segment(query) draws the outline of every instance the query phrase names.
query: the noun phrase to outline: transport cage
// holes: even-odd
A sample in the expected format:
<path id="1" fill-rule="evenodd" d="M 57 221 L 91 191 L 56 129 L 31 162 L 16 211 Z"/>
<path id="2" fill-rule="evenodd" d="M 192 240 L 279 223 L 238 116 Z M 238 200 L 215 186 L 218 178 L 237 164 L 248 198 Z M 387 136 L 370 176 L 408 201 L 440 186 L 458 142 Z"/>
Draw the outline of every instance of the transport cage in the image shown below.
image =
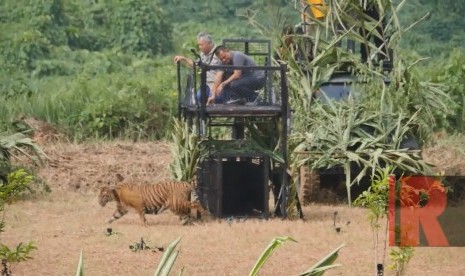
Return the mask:
<path id="1" fill-rule="evenodd" d="M 217 217 L 243 216 L 268 218 L 269 212 L 269 188 L 268 183 L 270 166 L 269 161 L 269 157 L 263 154 L 219 154 L 206 159 L 200 164 L 198 176 L 198 196 L 203 207 L 209 211 L 212 216 Z"/>

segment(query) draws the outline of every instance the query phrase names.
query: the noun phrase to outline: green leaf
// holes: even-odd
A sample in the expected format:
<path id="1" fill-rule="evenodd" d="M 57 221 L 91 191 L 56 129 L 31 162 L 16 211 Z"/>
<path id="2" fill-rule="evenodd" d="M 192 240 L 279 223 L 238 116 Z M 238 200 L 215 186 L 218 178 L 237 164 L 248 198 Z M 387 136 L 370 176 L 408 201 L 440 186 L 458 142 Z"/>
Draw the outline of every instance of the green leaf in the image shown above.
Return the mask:
<path id="1" fill-rule="evenodd" d="M 174 251 L 175 248 L 181 239 L 181 237 L 179 237 L 170 244 L 165 251 L 154 274 L 154 276 L 167 276 L 169 273 L 172 267 L 173 266 L 178 254 L 178 251 Z"/>
<path id="2" fill-rule="evenodd" d="M 334 261 L 337 259 L 339 251 L 343 246 L 344 248 L 344 244 L 342 244 L 319 261 L 313 266 L 310 269 L 303 273 L 299 274 L 301 276 L 319 276 L 323 275 L 324 271 L 339 266 L 337 265 L 333 265 Z"/>
<path id="3" fill-rule="evenodd" d="M 82 249 L 80 255 L 77 269 L 76 276 L 81 276 L 85 275 L 83 273 L 83 252 Z"/>
<path id="4" fill-rule="evenodd" d="M 289 241 L 297 242 L 297 241 L 290 237 L 284 236 L 286 237 L 278 237 L 274 238 L 259 258 L 249 274 L 249 276 L 254 276 L 258 274 L 259 270 L 260 270 L 277 247 L 281 246 L 284 242 Z"/>

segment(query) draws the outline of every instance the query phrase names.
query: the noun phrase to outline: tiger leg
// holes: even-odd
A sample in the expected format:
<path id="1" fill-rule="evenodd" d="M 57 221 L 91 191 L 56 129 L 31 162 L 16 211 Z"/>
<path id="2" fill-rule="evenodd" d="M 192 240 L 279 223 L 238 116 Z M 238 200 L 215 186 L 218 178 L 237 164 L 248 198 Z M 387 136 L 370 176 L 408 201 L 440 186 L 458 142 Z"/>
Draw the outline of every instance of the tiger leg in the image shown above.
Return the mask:
<path id="1" fill-rule="evenodd" d="M 206 215 L 207 213 L 207 212 L 202 206 L 200 203 L 201 202 L 191 202 L 191 207 L 189 208 L 194 209 L 196 209 L 197 212 L 201 214 L 201 216 Z"/>
<path id="2" fill-rule="evenodd" d="M 192 221 L 190 215 L 181 215 L 180 217 L 179 215 L 180 222 L 181 220 L 181 225 L 186 225 L 190 223 Z"/>
<path id="3" fill-rule="evenodd" d="M 141 221 L 141 225 L 143 226 L 147 226 L 147 221 L 145 217 L 145 210 L 142 208 L 138 209 L 136 211 L 139 215 Z"/>
<path id="4" fill-rule="evenodd" d="M 198 213 L 202 214 L 201 215 L 201 216 L 207 214 L 207 213 L 204 208 L 203 208 L 199 202 L 183 202 L 185 203 L 180 203 L 177 209 L 178 210 L 174 210 L 175 214 L 177 214 L 182 225 L 185 225 L 191 222 L 192 217 L 190 215 L 193 209 L 194 210 L 196 211 L 195 219 L 198 219 Z"/>
<path id="5" fill-rule="evenodd" d="M 163 212 L 168 209 L 168 205 L 167 207 L 165 203 L 163 206 L 162 204 L 162 208 L 161 206 L 157 211 L 156 214 L 159 214 Z"/>
<path id="6" fill-rule="evenodd" d="M 174 203 L 170 201 L 168 203 L 168 208 L 176 215 L 177 215 L 182 225 L 187 225 L 190 221 L 190 202 L 186 201 L 178 201 Z"/>
<path id="7" fill-rule="evenodd" d="M 108 223 L 111 223 L 116 220 L 120 218 L 126 214 L 129 211 L 123 208 L 117 208 L 117 209 L 110 219 L 109 218 Z"/>

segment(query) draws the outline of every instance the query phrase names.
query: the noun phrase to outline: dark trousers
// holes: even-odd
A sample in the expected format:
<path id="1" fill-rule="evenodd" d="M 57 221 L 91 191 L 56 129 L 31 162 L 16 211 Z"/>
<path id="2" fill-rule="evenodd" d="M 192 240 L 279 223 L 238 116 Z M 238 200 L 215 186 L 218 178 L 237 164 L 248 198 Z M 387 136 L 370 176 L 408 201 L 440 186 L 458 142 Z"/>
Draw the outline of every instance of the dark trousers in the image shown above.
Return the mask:
<path id="1" fill-rule="evenodd" d="M 225 86 L 222 93 L 225 93 L 224 100 L 231 100 L 238 99 L 242 98 L 249 102 L 253 101 L 257 98 L 258 94 L 256 91 L 264 87 L 265 85 L 265 76 L 260 76 L 250 75 L 248 76 L 244 76 L 236 80 L 232 81 L 229 85 Z"/>

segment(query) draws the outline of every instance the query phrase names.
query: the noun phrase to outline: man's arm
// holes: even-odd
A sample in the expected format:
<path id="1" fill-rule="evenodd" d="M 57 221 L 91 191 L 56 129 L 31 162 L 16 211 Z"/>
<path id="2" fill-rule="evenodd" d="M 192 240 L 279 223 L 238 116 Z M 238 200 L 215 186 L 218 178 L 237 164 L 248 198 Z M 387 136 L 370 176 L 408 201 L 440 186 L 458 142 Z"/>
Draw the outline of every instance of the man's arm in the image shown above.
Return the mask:
<path id="1" fill-rule="evenodd" d="M 214 82 L 212 86 L 212 92 L 215 93 L 216 93 L 222 81 L 223 75 L 224 75 L 224 71 L 220 70 L 218 70 L 215 75 L 215 79 Z"/>
<path id="2" fill-rule="evenodd" d="M 214 89 L 212 90 L 218 92 L 215 94 L 219 95 L 219 94 L 223 89 L 225 86 L 229 84 L 233 81 L 240 78 L 241 76 L 242 71 L 240 70 L 234 70 L 232 75 L 227 79 L 223 81 L 223 76 L 224 72 L 222 71 L 218 71 L 221 72 L 221 75 L 217 74 L 215 77 L 215 81 L 213 87 Z"/>
<path id="3" fill-rule="evenodd" d="M 215 76 L 215 79 L 213 84 L 211 88 L 211 94 L 207 101 L 207 104 L 213 103 L 216 96 L 217 96 L 221 93 L 222 87 L 220 87 L 224 73 L 224 71 L 218 70 Z"/>
<path id="4" fill-rule="evenodd" d="M 176 64 L 178 62 L 183 62 L 190 67 L 193 67 L 193 60 L 180 55 L 176 55 L 174 58 L 174 63 Z"/>
<path id="5" fill-rule="evenodd" d="M 232 75 L 226 80 L 221 83 L 220 84 L 221 89 L 225 86 L 229 84 L 233 81 L 239 79 L 241 76 L 242 71 L 240 70 L 234 70 Z"/>

